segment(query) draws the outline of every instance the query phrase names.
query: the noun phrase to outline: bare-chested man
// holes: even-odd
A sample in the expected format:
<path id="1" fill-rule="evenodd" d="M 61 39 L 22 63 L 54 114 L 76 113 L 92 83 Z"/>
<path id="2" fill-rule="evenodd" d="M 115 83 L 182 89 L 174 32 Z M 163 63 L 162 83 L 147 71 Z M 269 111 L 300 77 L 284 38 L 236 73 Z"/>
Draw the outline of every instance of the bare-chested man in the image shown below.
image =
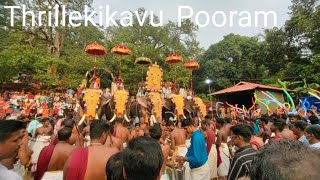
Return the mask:
<path id="1" fill-rule="evenodd" d="M 142 136 L 144 136 L 144 132 L 140 127 L 140 123 L 136 123 L 135 125 L 135 129 L 133 130 L 132 131 L 130 135 L 130 140 L 137 137 Z"/>
<path id="2" fill-rule="evenodd" d="M 146 135 L 147 134 L 149 133 L 148 130 L 148 126 L 147 122 L 149 121 L 144 120 L 148 117 L 144 117 L 140 119 L 140 129 L 142 129 Z"/>
<path id="3" fill-rule="evenodd" d="M 67 127 L 71 129 L 72 129 L 72 133 L 70 138 L 70 142 L 74 142 L 74 146 L 75 145 L 78 147 L 83 147 L 83 140 L 84 142 L 82 134 L 80 134 L 77 128 L 74 120 L 72 119 L 65 119 L 62 123 L 62 127 Z M 57 135 L 51 139 L 53 139 L 53 143 L 52 141 L 51 144 L 55 144 L 54 145 L 58 143 L 58 139 Z"/>
<path id="4" fill-rule="evenodd" d="M 69 141 L 74 142 L 75 142 L 74 145 L 76 145 L 78 147 L 83 147 L 83 143 L 84 139 L 82 135 L 79 131 L 75 122 L 73 119 L 65 119 L 63 123 L 64 127 L 68 127 L 72 129 L 72 133 L 70 138 L 71 140 Z"/>
<path id="5" fill-rule="evenodd" d="M 31 162 L 35 167 L 38 160 L 39 155 L 43 147 L 44 147 L 50 144 L 51 136 L 53 129 L 49 122 L 49 118 L 43 118 L 39 120 L 42 125 L 42 127 L 37 128 L 35 134 L 36 139 L 35 141 L 32 149 L 34 153 L 33 153 L 31 158 Z"/>
<path id="6" fill-rule="evenodd" d="M 176 145 L 177 146 L 183 145 L 185 144 L 186 136 L 186 131 L 184 129 L 180 128 L 177 127 L 172 124 L 174 123 L 170 124 L 170 129 L 173 129 L 171 133 L 170 132 L 171 142 L 171 149 L 174 150 L 175 150 Z"/>
<path id="7" fill-rule="evenodd" d="M 293 132 L 294 131 L 290 130 L 288 125 L 285 125 L 284 129 L 282 130 L 281 134 L 283 138 L 284 139 L 288 139 L 295 140 L 296 138 L 296 137 Z"/>
<path id="8" fill-rule="evenodd" d="M 50 122 L 48 118 L 43 118 L 39 120 L 40 122 L 43 126 L 36 129 L 35 136 L 36 138 L 39 135 L 47 136 L 51 136 L 53 128 L 52 127 L 50 124 Z"/>
<path id="9" fill-rule="evenodd" d="M 170 154 L 170 146 L 165 144 L 161 144 L 160 141 L 160 139 L 162 135 L 162 130 L 160 124 L 155 124 L 154 126 L 150 127 L 149 132 L 151 137 L 157 141 L 161 146 L 162 151 L 164 160 L 160 171 L 161 178 L 159 179 L 169 179 L 168 175 L 166 174 L 165 173 L 165 169 L 168 162 L 168 158 Z"/>
<path id="10" fill-rule="evenodd" d="M 114 129 L 114 125 L 111 124 L 110 127 L 109 134 L 105 143 L 106 146 L 109 147 L 115 147 L 120 151 L 124 150 L 123 149 L 123 144 L 121 139 L 114 136 L 113 137 Z"/>
<path id="11" fill-rule="evenodd" d="M 78 147 L 70 145 L 76 143 L 71 141 L 70 136 L 71 138 L 72 131 L 70 128 L 64 127 L 58 131 L 58 138 L 59 142 L 55 145 L 50 145 L 43 148 L 40 154 L 38 161 L 38 166 L 34 180 L 46 179 L 50 179 L 54 177 L 57 178 L 62 179 L 63 175 L 63 169 L 66 161 L 71 154 Z"/>
<path id="12" fill-rule="evenodd" d="M 100 120 L 92 120 L 90 127 L 90 133 L 91 143 L 89 147 L 85 148 L 81 148 L 74 151 L 67 161 L 64 167 L 63 179 L 80 179 L 89 180 L 93 179 L 96 180 L 105 179 L 106 177 L 105 171 L 106 167 L 106 163 L 110 157 L 114 154 L 118 152 L 118 149 L 114 147 L 108 147 L 104 145 L 106 141 L 109 131 L 109 125 L 104 122 Z"/>
<path id="13" fill-rule="evenodd" d="M 123 118 L 121 117 L 116 117 L 115 122 L 114 131 L 113 135 L 116 137 L 121 139 L 124 147 L 125 147 L 127 142 L 128 142 L 130 134 L 128 129 L 127 128 L 123 126 L 122 121 L 123 123 Z"/>
<path id="14" fill-rule="evenodd" d="M 221 156 L 216 157 L 218 158 L 218 173 L 217 171 L 218 176 L 223 177 L 227 176 L 228 174 L 230 163 L 230 154 L 229 149 L 227 143 L 230 130 L 230 125 L 228 125 L 226 124 L 224 119 L 222 118 L 217 118 L 217 120 L 216 125 L 219 130 L 217 133 L 217 138 L 215 143 L 218 148 L 217 149 L 217 154 Z"/>
<path id="15" fill-rule="evenodd" d="M 211 120 L 213 119 L 209 120 L 210 128 L 216 135 L 216 124 L 215 120 Z"/>

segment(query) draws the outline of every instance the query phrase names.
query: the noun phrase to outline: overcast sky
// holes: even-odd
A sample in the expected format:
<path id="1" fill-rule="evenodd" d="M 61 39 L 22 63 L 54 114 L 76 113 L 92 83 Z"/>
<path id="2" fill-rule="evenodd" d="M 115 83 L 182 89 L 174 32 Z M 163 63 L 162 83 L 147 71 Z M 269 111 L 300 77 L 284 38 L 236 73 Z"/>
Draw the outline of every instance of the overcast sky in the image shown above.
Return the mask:
<path id="1" fill-rule="evenodd" d="M 277 16 L 277 26 L 280 28 L 289 17 L 288 13 L 289 11 L 288 7 L 291 5 L 291 0 L 107 0 L 93 0 L 93 6 L 95 10 L 99 10 L 98 7 L 101 6 L 109 5 L 111 13 L 118 10 L 118 15 L 124 11 L 136 11 L 138 8 L 143 7 L 148 11 L 152 11 L 158 16 L 160 11 L 163 11 L 163 18 L 164 22 L 170 21 L 177 21 L 178 17 L 178 6 L 191 6 L 194 12 L 192 20 L 194 21 L 197 12 L 204 11 L 208 13 L 211 17 L 215 12 L 220 11 L 225 12 L 227 19 L 227 24 L 222 27 L 217 27 L 212 23 L 211 18 L 208 26 L 204 27 L 199 27 L 197 34 L 197 38 L 203 48 L 207 48 L 212 44 L 222 40 L 224 36 L 230 33 L 234 33 L 244 35 L 253 36 L 263 32 L 263 23 L 262 18 L 258 19 L 259 25 L 256 27 L 240 27 L 238 23 L 240 18 L 244 16 L 234 15 L 233 20 L 234 27 L 229 27 L 230 19 L 229 11 L 238 11 L 238 13 L 242 11 L 248 11 L 251 15 L 252 25 L 254 26 L 255 21 L 254 16 L 254 11 L 274 11 Z M 267 28 L 272 28 L 274 24 L 273 22 L 273 18 L 268 18 L 269 22 Z M 199 16 L 200 23 L 204 23 L 206 18 L 203 14 Z M 222 24 L 222 16 L 217 15 L 216 18 L 217 23 Z M 249 21 L 241 21 L 245 23 Z"/>

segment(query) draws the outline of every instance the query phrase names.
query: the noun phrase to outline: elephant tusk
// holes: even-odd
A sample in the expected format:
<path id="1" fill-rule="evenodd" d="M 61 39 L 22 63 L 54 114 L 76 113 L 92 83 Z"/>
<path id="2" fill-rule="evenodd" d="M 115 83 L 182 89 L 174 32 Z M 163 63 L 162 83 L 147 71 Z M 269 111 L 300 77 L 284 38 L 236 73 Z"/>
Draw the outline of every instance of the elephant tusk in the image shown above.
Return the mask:
<path id="1" fill-rule="evenodd" d="M 127 122 L 131 122 L 130 121 L 127 116 L 128 115 L 124 114 L 124 118 Z"/>
<path id="2" fill-rule="evenodd" d="M 98 114 L 96 114 L 95 118 L 98 119 L 99 119 L 98 116 Z"/>
<path id="3" fill-rule="evenodd" d="M 114 116 L 108 121 L 111 123 L 115 120 L 116 116 L 116 114 L 114 114 Z"/>
<path id="4" fill-rule="evenodd" d="M 85 114 L 84 113 L 81 119 L 78 124 L 79 127 L 84 121 L 85 119 Z"/>
<path id="5" fill-rule="evenodd" d="M 155 116 L 153 115 L 151 115 L 150 120 L 150 126 L 151 126 L 155 125 L 153 124 L 157 122 Z"/>

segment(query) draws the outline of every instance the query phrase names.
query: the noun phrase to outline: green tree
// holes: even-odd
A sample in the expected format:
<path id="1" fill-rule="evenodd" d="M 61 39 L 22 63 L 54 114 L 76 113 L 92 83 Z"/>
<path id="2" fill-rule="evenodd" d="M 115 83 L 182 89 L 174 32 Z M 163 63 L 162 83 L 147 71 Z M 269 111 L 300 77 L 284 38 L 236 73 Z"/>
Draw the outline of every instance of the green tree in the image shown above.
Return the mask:
<path id="1" fill-rule="evenodd" d="M 215 44 L 211 45 L 207 51 L 203 55 L 200 62 L 201 67 L 199 71 L 196 72 L 196 81 L 198 82 L 196 85 L 197 91 L 202 92 L 206 91 L 207 85 L 202 82 L 204 82 L 204 78 L 208 77 L 212 79 L 214 83 L 213 86 L 213 90 L 216 90 L 228 87 L 240 81 L 241 80 L 245 80 L 258 78 L 265 77 L 266 73 L 266 67 L 262 64 L 261 55 L 261 49 L 262 43 L 258 41 L 258 38 L 254 37 L 249 37 L 232 34 L 228 34 L 230 35 L 225 36 L 223 40 Z"/>
<path id="2" fill-rule="evenodd" d="M 195 58 L 204 51 L 199 47 L 199 43 L 196 39 L 195 32 L 198 28 L 190 21 L 185 21 L 182 25 L 182 27 L 178 27 L 176 23 L 170 21 L 162 27 L 155 27 L 149 24 L 151 17 L 147 16 L 144 26 L 140 26 L 136 17 L 134 15 L 132 26 L 128 27 L 117 27 L 113 26 L 106 29 L 107 39 L 107 47 L 111 48 L 119 44 L 123 44 L 129 47 L 133 52 L 131 56 L 124 56 L 122 70 L 125 83 L 129 89 L 136 90 L 136 82 L 145 79 L 145 74 L 147 69 L 133 63 L 136 58 L 143 56 L 150 58 L 155 63 L 161 66 L 164 72 L 164 79 L 168 81 L 174 81 L 174 66 L 177 66 L 177 77 L 176 81 L 181 85 L 184 84 L 188 84 L 190 72 L 182 67 L 183 63 L 176 65 L 171 65 L 165 62 L 166 57 L 173 53 L 178 53 L 184 58 L 184 62 L 190 59 Z M 115 55 L 107 56 L 107 59 L 112 58 L 112 60 L 106 60 L 110 63 L 108 68 L 117 70 L 113 73 L 117 74 L 119 66 L 119 56 Z M 145 11 L 142 7 L 138 11 L 141 18 L 145 12 Z M 159 20 L 156 16 L 155 21 Z M 142 68 L 144 73 L 141 72 Z"/>

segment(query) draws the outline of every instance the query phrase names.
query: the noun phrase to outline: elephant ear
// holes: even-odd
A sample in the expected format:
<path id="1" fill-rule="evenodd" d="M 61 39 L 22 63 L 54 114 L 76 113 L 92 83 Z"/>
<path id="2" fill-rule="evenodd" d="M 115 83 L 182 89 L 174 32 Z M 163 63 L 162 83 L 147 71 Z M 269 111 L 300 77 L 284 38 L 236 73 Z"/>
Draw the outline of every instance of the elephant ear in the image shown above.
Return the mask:
<path id="1" fill-rule="evenodd" d="M 182 115 L 183 117 L 184 115 L 183 109 L 185 105 L 184 99 L 182 95 L 172 94 L 171 96 L 172 100 L 175 105 L 177 113 L 178 116 Z"/>
<path id="2" fill-rule="evenodd" d="M 185 105 L 184 109 L 189 113 L 193 113 L 193 109 L 195 109 L 193 107 L 193 103 L 189 100 L 185 100 Z"/>
<path id="3" fill-rule="evenodd" d="M 197 97 L 194 97 L 194 101 L 197 106 L 199 107 L 201 115 L 204 117 L 207 115 L 206 107 L 201 98 Z"/>
<path id="4" fill-rule="evenodd" d="M 149 107 L 148 106 L 147 99 L 142 97 L 137 97 L 136 100 L 138 103 L 139 104 L 145 108 Z"/>
<path id="5" fill-rule="evenodd" d="M 173 102 L 171 100 L 167 99 L 163 99 L 163 107 L 167 109 L 168 110 L 173 110 L 172 105 Z"/>

